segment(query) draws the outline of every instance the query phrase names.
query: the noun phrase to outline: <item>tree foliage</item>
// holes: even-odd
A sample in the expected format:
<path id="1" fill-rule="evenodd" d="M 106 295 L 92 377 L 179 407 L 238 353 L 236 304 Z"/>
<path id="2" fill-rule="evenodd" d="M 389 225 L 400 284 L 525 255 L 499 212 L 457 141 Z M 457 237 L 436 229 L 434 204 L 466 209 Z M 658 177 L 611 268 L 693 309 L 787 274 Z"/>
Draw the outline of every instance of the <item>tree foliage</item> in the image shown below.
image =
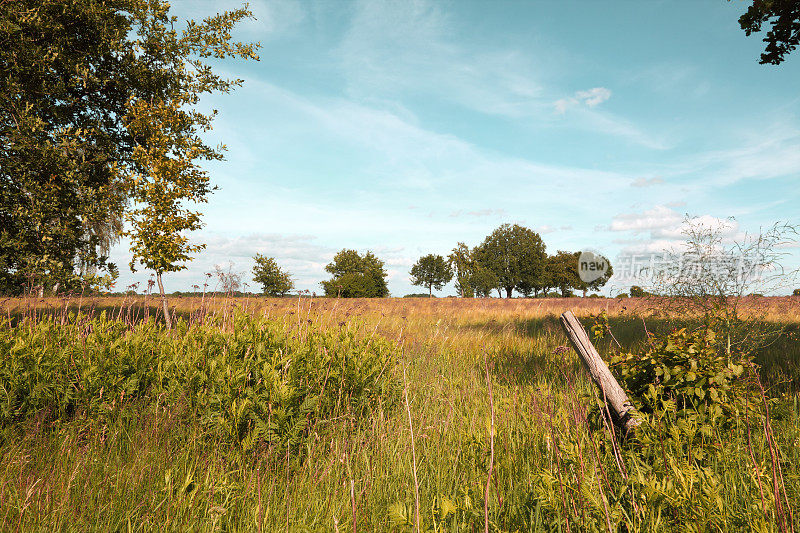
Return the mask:
<path id="1" fill-rule="evenodd" d="M 769 22 L 771 27 L 763 41 L 766 43 L 765 51 L 761 54 L 759 63 L 777 65 L 784 61 L 787 54 L 794 50 L 800 42 L 800 3 L 796 0 L 753 0 L 753 4 L 748 9 L 739 19 L 739 24 L 748 37 L 753 33 L 761 32 L 763 24 Z"/>
<path id="2" fill-rule="evenodd" d="M 122 122 L 129 96 L 144 94 L 148 90 L 140 77 L 133 75 L 141 60 L 126 50 L 127 34 L 133 30 L 132 20 L 112 2 L 45 0 L 24 0 L 0 3 L 0 187 L 0 291 L 18 294 L 27 276 L 36 276 L 35 283 L 72 288 L 79 286 L 80 262 L 106 268 L 102 229 L 108 227 L 125 205 L 125 194 L 117 171 L 109 162 L 130 163 L 131 140 Z"/>
<path id="3" fill-rule="evenodd" d="M 132 153 L 134 164 L 127 173 L 128 192 L 136 207 L 128 214 L 130 229 L 125 233 L 131 240 L 131 270 L 137 262 L 155 272 L 164 304 L 164 312 L 168 322 L 169 318 L 161 277 L 162 273 L 182 270 L 192 254 L 202 249 L 204 245 L 190 243 L 187 232 L 201 228 L 200 212 L 187 208 L 186 203 L 204 203 L 212 189 L 207 173 L 200 165 L 201 161 L 222 159 L 223 146 L 212 148 L 202 140 L 201 133 L 209 131 L 215 112 L 205 115 L 194 108 L 202 94 L 216 92 L 226 93 L 241 84 L 243 80 L 224 78 L 213 71 L 207 58 L 221 59 L 232 57 L 257 59 L 253 45 L 231 42 L 231 31 L 237 22 L 253 14 L 246 8 L 222 13 L 199 22 L 189 21 L 181 33 L 173 30 L 178 18 L 168 15 L 169 5 L 165 2 L 147 2 L 135 7 L 133 15 L 138 31 L 132 47 L 135 52 L 146 57 L 153 72 L 152 81 L 157 89 L 146 98 L 132 98 L 128 103 L 125 124 L 135 143 Z"/>
<path id="4" fill-rule="evenodd" d="M 212 188 L 196 161 L 221 158 L 221 149 L 204 145 L 199 135 L 210 128 L 213 114 L 205 115 L 193 109 L 202 93 L 225 92 L 242 82 L 216 76 L 209 61 L 232 57 L 255 58 L 255 45 L 231 41 L 231 30 L 237 22 L 251 13 L 245 8 L 186 23 L 169 14 L 169 4 L 163 0 L 96 1 L 92 0 L 24 0 L 0 3 L 0 62 L 3 67 L 0 89 L 0 290 L 14 292 L 28 275 L 52 286 L 76 286 L 81 274 L 92 274 L 107 266 L 106 252 L 122 228 L 122 216 L 129 204 L 134 259 L 159 273 L 176 270 L 199 247 L 190 245 L 185 233 L 200 226 L 199 213 L 187 209 L 185 202 L 203 201 Z"/>
<path id="5" fill-rule="evenodd" d="M 537 233 L 529 229 L 516 224 L 503 224 L 491 233 L 476 250 L 475 255 L 479 264 L 493 273 L 497 278 L 498 286 L 506 291 L 506 296 L 511 297 L 512 291 L 516 289 L 523 293 L 528 293 L 541 283 L 546 258 L 545 245 Z"/>
<path id="6" fill-rule="evenodd" d="M 583 285 L 578 273 L 578 254 L 566 251 L 559 251 L 554 255 L 548 257 L 546 268 L 550 287 L 558 289 L 563 297 L 567 297 L 572 296 L 572 290 Z"/>
<path id="7" fill-rule="evenodd" d="M 333 261 L 326 266 L 325 270 L 333 276 L 330 280 L 321 282 L 326 296 L 357 297 L 384 297 L 389 295 L 386 279 L 387 274 L 384 268 L 384 263 L 368 250 L 363 256 L 355 250 L 349 249 L 343 249 L 335 255 Z"/>
<path id="8" fill-rule="evenodd" d="M 466 244 L 459 242 L 448 257 L 448 259 L 456 281 L 455 286 L 459 295 L 463 297 L 474 297 L 474 292 L 470 279 L 474 268 L 474 261 L 472 252 Z"/>
<path id="9" fill-rule="evenodd" d="M 432 289 L 441 290 L 453 277 L 453 273 L 450 264 L 440 255 L 429 254 L 420 258 L 412 267 L 410 273 L 412 277 L 411 281 L 413 285 L 423 286 L 429 289 L 429 296 L 432 296 Z"/>
<path id="10" fill-rule="evenodd" d="M 478 247 L 471 249 L 460 241 L 447 258 L 456 279 L 455 288 L 462 297 L 489 297 L 492 291 L 499 287 L 499 281 L 496 274 L 480 262 L 480 251 Z"/>
<path id="11" fill-rule="evenodd" d="M 256 254 L 254 257 L 255 264 L 252 270 L 254 281 L 261 285 L 263 294 L 270 296 L 283 296 L 294 288 L 290 273 L 281 269 L 274 258 Z"/>

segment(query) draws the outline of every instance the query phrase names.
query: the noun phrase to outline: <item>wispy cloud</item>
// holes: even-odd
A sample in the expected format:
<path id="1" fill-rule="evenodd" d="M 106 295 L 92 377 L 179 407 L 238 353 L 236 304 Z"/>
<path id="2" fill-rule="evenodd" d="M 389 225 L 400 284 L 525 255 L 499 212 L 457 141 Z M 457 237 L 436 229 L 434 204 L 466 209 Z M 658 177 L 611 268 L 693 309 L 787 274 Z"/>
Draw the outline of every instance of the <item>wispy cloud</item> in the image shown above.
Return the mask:
<path id="1" fill-rule="evenodd" d="M 515 50 L 468 50 L 457 42 L 455 25 L 442 4 L 421 0 L 410 2 L 388 1 L 361 1 L 356 4 L 354 15 L 336 53 L 348 83 L 348 93 L 357 99 L 395 98 L 405 95 L 426 95 L 457 102 L 464 106 L 481 112 L 514 116 L 525 112 L 527 106 L 534 104 L 542 89 L 526 56 Z"/>
<path id="2" fill-rule="evenodd" d="M 664 183 L 664 181 L 662 178 L 658 177 L 649 178 L 639 177 L 631 183 L 631 186 L 639 188 L 644 187 L 649 187 L 654 185 L 658 185 Z"/>
<path id="3" fill-rule="evenodd" d="M 554 95 L 563 93 L 536 64 L 531 53 L 512 48 L 470 48 L 459 33 L 460 29 L 440 4 L 423 0 L 411 2 L 383 1 L 362 1 L 357 4 L 354 17 L 335 54 L 346 77 L 348 95 L 361 102 L 388 101 L 418 97 L 433 98 L 448 105 L 455 103 L 477 112 L 516 119 L 536 119 L 537 127 L 572 127 L 600 134 L 626 138 L 633 143 L 662 150 L 666 143 L 647 134 L 629 120 L 607 112 L 598 113 L 595 109 L 612 96 L 612 90 L 599 86 L 574 92 L 570 97 L 554 99 Z M 554 106 L 561 115 L 570 109 L 569 120 L 554 121 L 551 112 Z"/>
<path id="4" fill-rule="evenodd" d="M 481 209 L 469 211 L 459 210 L 451 212 L 449 216 L 453 218 L 456 218 L 464 216 L 478 218 L 495 216 L 496 217 L 501 217 L 507 214 L 506 210 L 502 209 Z"/>
<path id="5" fill-rule="evenodd" d="M 612 94 L 611 90 L 604 87 L 597 87 L 586 90 L 575 92 L 573 96 L 557 100 L 554 104 L 556 111 L 561 114 L 565 113 L 569 109 L 578 106 L 594 107 L 608 100 Z"/>

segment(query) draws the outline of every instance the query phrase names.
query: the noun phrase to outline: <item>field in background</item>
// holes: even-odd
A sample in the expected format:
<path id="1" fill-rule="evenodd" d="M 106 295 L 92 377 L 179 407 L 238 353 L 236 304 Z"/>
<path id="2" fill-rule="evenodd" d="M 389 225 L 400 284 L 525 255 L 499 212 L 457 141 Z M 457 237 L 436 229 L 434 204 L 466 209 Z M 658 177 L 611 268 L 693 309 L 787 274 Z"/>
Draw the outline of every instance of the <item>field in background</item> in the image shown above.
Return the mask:
<path id="1" fill-rule="evenodd" d="M 679 323 L 682 317 L 661 316 L 653 302 L 641 299 L 383 299 L 369 300 L 225 298 L 171 298 L 176 314 L 193 323 L 211 313 L 220 319 L 221 329 L 231 331 L 237 309 L 260 316 L 298 339 L 311 328 L 326 331 L 352 326 L 362 338 L 381 337 L 395 348 L 399 363 L 390 371 L 405 392 L 394 407 L 379 408 L 356 419 L 346 413 L 312 423 L 302 448 L 278 457 L 268 449 L 245 452 L 207 438 L 183 405 L 144 404 L 134 415 L 98 422 L 76 418 L 63 423 L 40 424 L 35 417 L 4 431 L 0 458 L 0 529 L 148 530 L 351 531 L 411 530 L 417 506 L 423 527 L 438 531 L 483 530 L 486 487 L 491 467 L 487 506 L 492 531 L 579 529 L 593 507 L 613 526 L 651 530 L 663 519 L 645 508 L 639 516 L 625 516 L 613 485 L 628 474 L 615 473 L 613 445 L 584 423 L 593 390 L 561 331 L 556 317 L 568 308 L 583 319 L 606 310 L 614 335 L 627 350 L 644 346 L 646 329 L 664 332 Z M 800 297 L 750 298 L 742 307 L 746 313 L 787 326 L 783 337 L 757 355 L 769 394 L 782 396 L 773 423 L 789 500 L 783 510 L 800 529 L 800 346 Z M 770 499 L 768 442 L 758 431 L 748 441 L 742 425 L 717 438 L 730 453 L 726 462 L 712 465 L 721 500 L 695 501 L 696 516 L 687 499 L 684 522 L 707 520 L 708 509 L 740 509 L 741 522 L 729 528 L 779 530 Z M 99 314 L 130 324 L 158 314 L 158 298 L 7 300 L 0 307 L 9 319 L 47 314 L 64 317 L 64 308 Z M 763 524 L 752 521 L 750 505 L 766 508 Z M 566 453 L 577 444 L 581 462 L 569 462 Z M 582 488 L 574 493 L 565 492 L 569 477 Z M 602 354 L 610 352 L 610 340 L 597 343 Z"/>

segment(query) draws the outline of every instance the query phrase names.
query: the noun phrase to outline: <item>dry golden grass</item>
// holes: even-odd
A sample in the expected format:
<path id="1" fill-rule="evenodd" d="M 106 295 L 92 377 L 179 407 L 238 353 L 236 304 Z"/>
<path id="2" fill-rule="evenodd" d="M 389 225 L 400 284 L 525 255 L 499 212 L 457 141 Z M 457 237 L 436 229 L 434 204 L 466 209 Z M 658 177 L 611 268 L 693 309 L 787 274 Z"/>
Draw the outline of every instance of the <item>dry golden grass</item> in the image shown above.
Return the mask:
<path id="1" fill-rule="evenodd" d="M 234 305 L 249 311 L 271 314 L 291 313 L 301 309 L 307 313 L 310 305 L 313 313 L 341 316 L 363 315 L 367 316 L 404 317 L 415 316 L 448 319 L 455 318 L 464 321 L 504 318 L 532 319 L 559 315 L 569 309 L 581 318 L 604 311 L 610 316 L 627 315 L 645 316 L 675 314 L 666 310 L 666 301 L 658 298 L 552 298 L 527 299 L 471 298 L 360 298 L 346 299 L 297 297 L 267 298 L 258 296 L 231 298 L 217 295 L 204 297 L 168 297 L 171 308 L 178 313 L 190 313 L 202 308 L 212 311 L 219 311 Z M 154 314 L 159 304 L 158 295 L 138 296 L 112 297 L 101 296 L 61 298 L 8 298 L 0 302 L 0 313 L 11 314 L 34 310 L 55 312 L 67 306 L 71 308 L 116 310 L 149 306 Z M 768 321 L 787 323 L 800 323 L 800 296 L 763 297 L 750 296 L 739 299 L 738 307 L 742 315 Z"/>

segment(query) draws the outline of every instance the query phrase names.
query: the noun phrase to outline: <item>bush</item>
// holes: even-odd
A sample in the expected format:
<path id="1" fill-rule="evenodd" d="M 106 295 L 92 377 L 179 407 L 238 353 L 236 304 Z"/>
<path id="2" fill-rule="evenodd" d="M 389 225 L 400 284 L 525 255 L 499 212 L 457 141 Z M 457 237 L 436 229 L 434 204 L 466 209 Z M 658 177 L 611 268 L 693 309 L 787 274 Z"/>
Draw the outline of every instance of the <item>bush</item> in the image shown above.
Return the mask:
<path id="1" fill-rule="evenodd" d="M 633 285 L 635 286 L 631 286 L 629 291 L 630 297 L 643 297 L 651 295 L 641 287 L 637 286 Z"/>
<path id="2" fill-rule="evenodd" d="M 552 459 L 533 475 L 524 511 L 543 515 L 542 522 L 569 522 L 571 516 L 582 530 L 671 531 L 686 530 L 687 525 L 700 524 L 698 531 L 774 530 L 772 522 L 779 511 L 773 502 L 791 501 L 791 492 L 764 497 L 772 483 L 775 464 L 763 459 L 773 435 L 763 410 L 764 400 L 754 382 L 744 378 L 747 358 L 728 358 L 727 349 L 710 327 L 691 331 L 680 329 L 651 341 L 641 353 L 621 353 L 613 357 L 611 369 L 619 374 L 642 423 L 627 439 L 612 431 L 601 397 L 591 399 L 589 430 L 573 424 L 582 420 L 578 410 L 568 411 L 569 422 L 546 436 L 554 441 Z M 608 333 L 608 318 L 603 314 L 597 316 L 591 329 L 597 339 Z M 760 450 L 759 459 L 751 455 L 752 467 L 742 468 L 742 461 L 753 449 Z M 570 500 L 580 506 L 568 508 Z M 594 490 L 587 490 L 587 484 L 595 484 Z"/>
<path id="3" fill-rule="evenodd" d="M 106 319 L 105 314 L 91 320 L 84 316 L 72 317 L 65 326 L 49 319 L 12 325 L 0 322 L 0 389 L 3 393 L 0 409 L 0 428 L 5 428 L 38 414 L 53 422 L 65 421 L 79 414 L 93 418 L 114 417 L 126 409 L 139 410 L 156 401 L 177 404 L 185 402 L 210 437 L 249 449 L 260 443 L 276 446 L 296 446 L 304 440 L 307 426 L 316 419 L 347 414 L 357 420 L 363 411 L 377 407 L 379 400 L 385 407 L 398 397 L 398 389 L 392 369 L 396 362 L 395 346 L 379 338 L 364 339 L 348 326 L 321 332 L 310 326 L 303 336 L 267 320 L 240 313 L 234 316 L 232 327 L 224 328 L 217 320 L 191 325 L 179 320 L 173 334 L 151 320 L 128 327 L 125 323 Z"/>
<path id="4" fill-rule="evenodd" d="M 758 403 L 746 381 L 741 378 L 746 365 L 752 365 L 751 361 L 745 358 L 730 358 L 718 344 L 716 332 L 708 327 L 692 331 L 682 328 L 651 344 L 645 354 L 619 353 L 612 360 L 611 367 L 620 375 L 637 408 L 646 413 L 673 412 L 680 417 L 700 416 L 709 424 L 715 426 L 724 424 L 743 414 L 746 404 L 752 405 Z"/>
<path id="5" fill-rule="evenodd" d="M 796 289 L 792 292 L 793 296 L 800 296 L 800 288 Z"/>

